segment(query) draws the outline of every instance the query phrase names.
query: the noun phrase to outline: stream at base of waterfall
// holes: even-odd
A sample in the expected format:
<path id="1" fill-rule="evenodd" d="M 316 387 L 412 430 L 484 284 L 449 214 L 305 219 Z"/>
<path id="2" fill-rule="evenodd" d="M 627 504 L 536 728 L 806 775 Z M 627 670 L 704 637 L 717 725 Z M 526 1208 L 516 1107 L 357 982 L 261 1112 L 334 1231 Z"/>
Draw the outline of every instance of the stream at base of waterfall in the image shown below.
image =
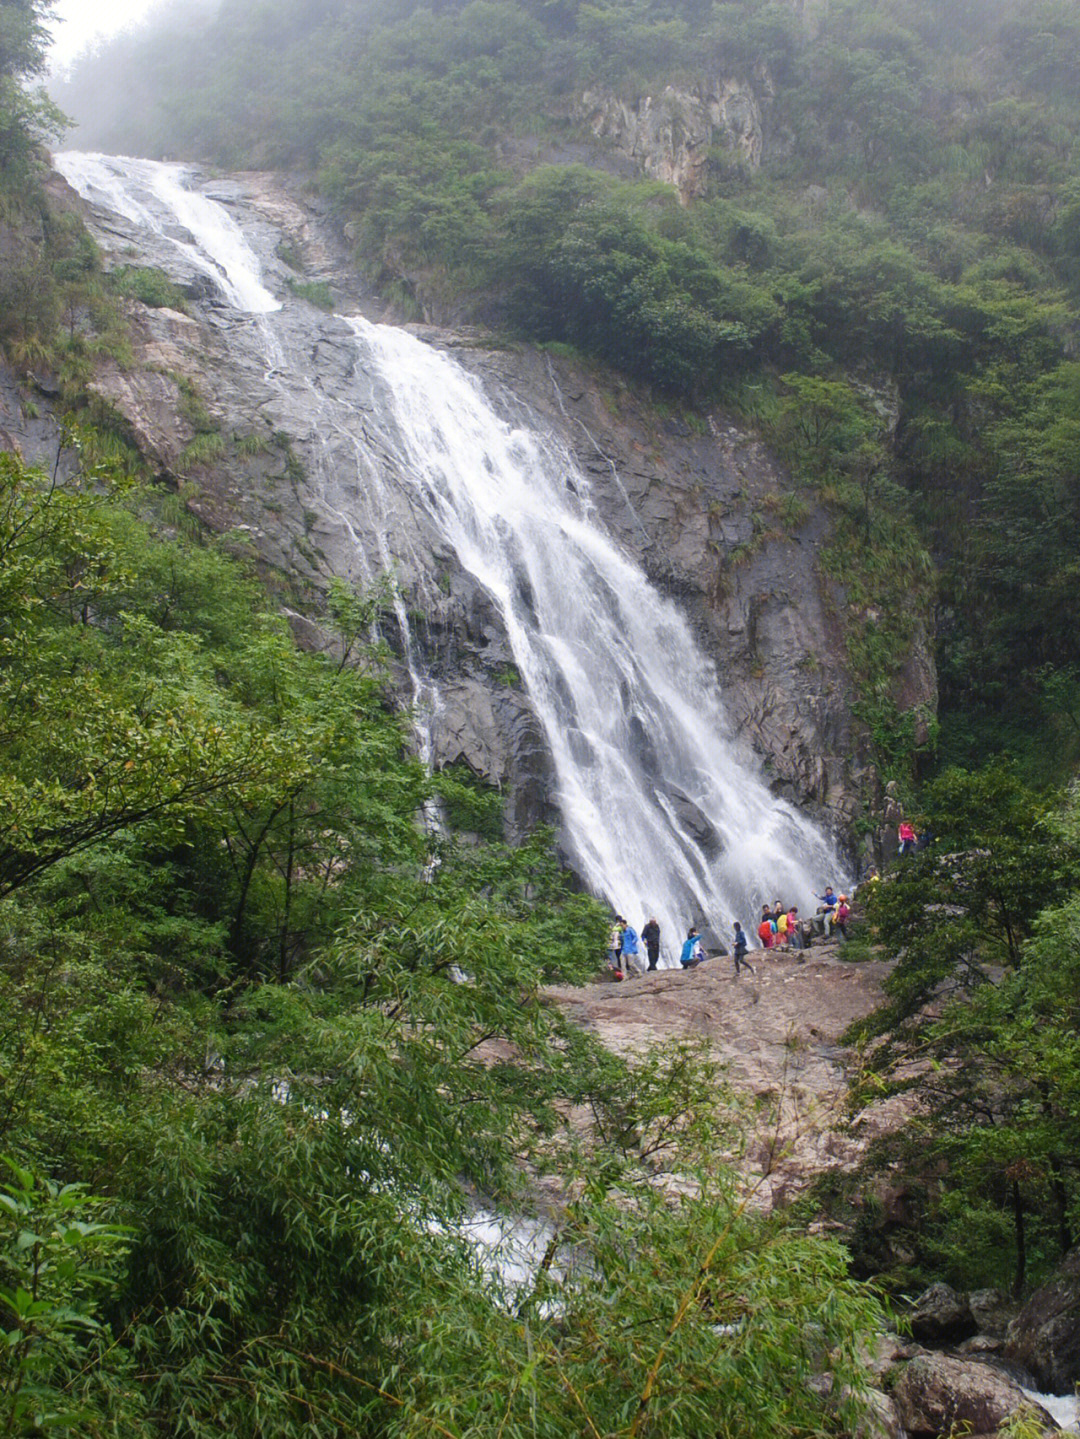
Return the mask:
<path id="1" fill-rule="evenodd" d="M 311 447 L 324 456 L 305 496 L 358 535 L 356 573 L 371 580 L 409 560 L 400 513 L 411 506 L 487 593 L 501 617 L 516 669 L 551 752 L 565 847 L 587 887 L 638 926 L 651 914 L 660 919 L 666 964 L 672 965 L 691 922 L 727 942 L 736 917 L 753 935 L 760 906 L 777 896 L 809 913 L 824 883 L 843 881 L 843 866 L 830 840 L 796 808 L 771 794 L 756 760 L 733 735 L 720 698 L 721 678 L 696 644 L 687 621 L 604 529 L 591 498 L 589 482 L 559 438 L 503 417 L 498 400 L 449 356 L 405 331 L 354 316 L 327 316 L 286 292 L 278 298 L 264 284 L 264 269 L 242 208 L 202 194 L 199 172 L 188 167 L 120 157 L 68 153 L 55 156 L 56 167 L 94 209 L 96 238 L 115 254 L 137 251 L 181 281 L 199 277 L 213 286 L 219 334 L 244 333 L 261 347 L 265 389 L 260 412 L 288 434 L 304 415 Z M 438 686 L 428 670 L 410 618 L 423 594 L 395 600 L 421 755 L 427 758 L 440 713 Z M 324 384 L 316 366 L 321 341 L 354 348 L 351 388 Z M 394 465 L 377 462 L 370 444 L 374 432 Z M 703 819 L 688 832 L 687 809 Z"/>

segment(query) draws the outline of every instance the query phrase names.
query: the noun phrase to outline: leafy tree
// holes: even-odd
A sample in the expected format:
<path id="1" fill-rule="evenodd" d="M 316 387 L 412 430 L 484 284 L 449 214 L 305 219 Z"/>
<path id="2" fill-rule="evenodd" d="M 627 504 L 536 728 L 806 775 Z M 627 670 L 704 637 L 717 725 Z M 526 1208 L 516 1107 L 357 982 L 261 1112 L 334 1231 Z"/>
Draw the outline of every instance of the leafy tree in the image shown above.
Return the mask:
<path id="1" fill-rule="evenodd" d="M 49 1429 L 95 1429 L 138 1406 L 124 1390 L 135 1388 L 130 1372 L 115 1364 L 104 1384 L 86 1383 L 85 1370 L 104 1359 L 108 1335 L 95 1315 L 117 1274 L 129 1236 L 123 1228 L 91 1217 L 102 1210 L 104 1202 L 87 1195 L 82 1184 L 58 1186 L 7 1160 L 10 1178 L 0 1189 L 0 1308 L 4 1315 L 5 1343 L 0 1353 L 0 1409 L 8 1435 L 33 1435 Z"/>
<path id="2" fill-rule="evenodd" d="M 326 654 L 299 652 L 285 626 L 261 610 L 254 581 L 217 549 L 157 528 L 154 492 L 100 469 L 61 485 L 3 457 L 0 771 L 5 791 L 5 891 L 0 906 L 0 1138 L 18 1164 L 0 1202 L 13 1242 L 0 1252 L 0 1300 L 12 1315 L 0 1382 L 10 1428 L 66 1422 L 91 1435 L 302 1435 L 521 1432 L 696 1433 L 704 1416 L 732 1436 L 762 1426 L 808 1435 L 842 1422 L 806 1382 L 827 1352 L 854 1422 L 859 1406 L 861 1335 L 879 1319 L 874 1299 L 846 1278 L 841 1249 L 752 1217 L 716 1153 L 737 1147 L 738 1111 L 714 1062 L 676 1045 L 629 1065 L 600 1049 L 545 992 L 550 980 L 585 983 L 603 949 L 606 916 L 561 870 L 547 834 L 513 850 L 490 840 L 491 801 L 444 777 L 466 834 L 423 824 L 424 803 L 435 790 L 409 753 L 369 633 L 387 596 L 332 589 Z M 553 1199 L 550 1238 L 520 1283 L 501 1279 L 466 1236 L 478 1203 L 534 1216 L 541 1182 Z"/>
<path id="3" fill-rule="evenodd" d="M 873 1161 L 928 1187 L 915 1246 L 926 1268 L 944 1267 L 957 1282 L 1008 1284 L 1019 1297 L 1032 1271 L 1039 1274 L 1071 1247 L 1079 1213 L 1073 1095 L 1078 1076 L 1073 1005 L 1075 961 L 1067 937 L 1075 921 L 1080 869 L 1075 795 L 1063 809 L 1025 789 L 1013 769 L 1000 764 L 976 776 L 950 772 L 929 788 L 928 822 L 941 837 L 931 852 L 903 863 L 874 893 L 869 912 L 880 941 L 900 958 L 887 983 L 888 1004 L 855 1030 L 869 1044 L 860 1097 L 901 1092 L 911 1094 L 911 1118 L 900 1132 L 876 1143 Z"/>

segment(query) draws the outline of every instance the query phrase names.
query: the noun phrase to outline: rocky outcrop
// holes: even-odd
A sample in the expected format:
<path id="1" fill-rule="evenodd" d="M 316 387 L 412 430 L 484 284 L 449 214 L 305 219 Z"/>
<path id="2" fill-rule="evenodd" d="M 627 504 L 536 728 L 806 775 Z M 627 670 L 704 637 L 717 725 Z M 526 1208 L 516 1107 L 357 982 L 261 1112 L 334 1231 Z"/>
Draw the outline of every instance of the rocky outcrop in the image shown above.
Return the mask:
<path id="1" fill-rule="evenodd" d="M 967 1298 L 953 1290 L 949 1285 L 940 1282 L 932 1285 L 918 1298 L 908 1316 L 912 1337 L 918 1341 L 931 1344 L 945 1344 L 961 1341 L 974 1335 L 977 1329 Z"/>
<path id="2" fill-rule="evenodd" d="M 684 204 L 705 192 L 710 162 L 718 152 L 756 172 L 761 163 L 765 134 L 764 110 L 768 103 L 768 89 L 764 79 L 758 88 L 732 77 L 715 77 L 686 89 L 667 86 L 658 97 L 647 96 L 632 106 L 609 92 L 589 91 L 582 96 L 582 109 L 594 135 L 637 164 L 648 177 L 673 185 Z"/>
<path id="3" fill-rule="evenodd" d="M 992 1340 L 1004 1340 L 1010 1323 L 1016 1317 L 1017 1306 L 1006 1298 L 998 1289 L 985 1288 L 968 1293 L 967 1302 L 971 1315 L 981 1335 Z"/>
<path id="4" fill-rule="evenodd" d="M 1070 1394 L 1080 1382 L 1080 1246 L 1071 1252 L 1052 1279 L 1034 1293 L 1008 1328 L 1005 1354 L 1034 1374 L 1042 1389 L 1051 1394 Z"/>
<path id="5" fill-rule="evenodd" d="M 584 989 L 552 988 L 546 993 L 608 1047 L 621 1054 L 638 1054 L 673 1038 L 706 1042 L 725 1066 L 736 1091 L 753 1097 L 754 1105 L 747 1113 L 740 1152 L 729 1157 L 748 1179 L 748 1201 L 754 1208 L 767 1211 L 804 1195 L 822 1172 L 854 1169 L 874 1140 L 898 1121 L 895 1099 L 864 1115 L 858 1134 L 846 1123 L 847 1078 L 841 1038 L 848 1026 L 880 1004 L 883 982 L 893 967 L 879 960 L 850 965 L 839 958 L 839 945 L 818 943 L 804 955 L 751 950 L 752 974 L 736 976 L 731 958 L 714 957 L 690 970 L 658 970 L 622 984 L 597 983 Z M 681 936 L 661 935 L 662 956 L 677 954 Z"/>
<path id="6" fill-rule="evenodd" d="M 1044 1432 L 1054 1432 L 1058 1426 L 1049 1414 L 1031 1401 L 1015 1381 L 990 1365 L 953 1358 L 940 1354 L 924 1354 L 911 1359 L 903 1368 L 892 1392 L 900 1419 L 910 1439 L 929 1439 L 948 1434 L 990 1435 L 1002 1428 L 1013 1416 L 1025 1411 L 1044 1426 Z"/>
<path id="7" fill-rule="evenodd" d="M 904 1433 L 897 1408 L 891 1397 L 877 1390 L 871 1390 L 864 1396 L 865 1412 L 854 1432 L 853 1439 L 904 1439 Z"/>

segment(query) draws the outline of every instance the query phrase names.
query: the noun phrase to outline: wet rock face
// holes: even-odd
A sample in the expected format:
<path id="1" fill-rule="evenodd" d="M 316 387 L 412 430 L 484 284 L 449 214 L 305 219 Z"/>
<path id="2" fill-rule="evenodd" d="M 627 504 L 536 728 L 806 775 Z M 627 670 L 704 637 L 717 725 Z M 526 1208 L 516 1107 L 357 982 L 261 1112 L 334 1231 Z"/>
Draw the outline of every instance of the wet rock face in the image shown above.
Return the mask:
<path id="1" fill-rule="evenodd" d="M 782 497 L 791 489 L 790 477 L 755 437 L 712 414 L 703 434 L 658 416 L 626 386 L 607 392 L 571 363 L 527 350 L 474 350 L 465 336 L 455 341 L 455 356 L 482 376 L 490 393 L 501 388 L 516 396 L 523 416 L 556 430 L 573 450 L 605 525 L 642 564 L 653 582 L 692 619 L 699 642 L 715 663 L 733 729 L 762 760 L 773 789 L 800 806 L 810 806 L 844 833 L 878 785 L 865 729 L 851 716 L 858 690 L 847 663 L 844 638 L 847 604 L 841 586 L 824 574 L 818 560 L 829 535 L 828 516 L 816 512 L 794 525 L 783 520 Z M 928 623 L 923 623 L 896 684 L 899 707 L 936 711 L 937 688 Z"/>
<path id="2" fill-rule="evenodd" d="M 230 207 L 258 248 L 265 284 L 284 302 L 274 327 L 282 344 L 304 357 L 311 384 L 303 392 L 282 383 L 258 323 L 238 323 L 205 277 L 183 269 L 172 246 L 146 254 L 192 295 L 189 315 L 132 304 L 134 363 L 103 366 L 94 383 L 97 394 L 115 409 L 149 461 L 211 528 L 239 532 L 296 610 L 317 615 L 330 577 L 368 583 L 385 569 L 389 536 L 416 650 L 439 684 L 441 705 L 430 734 L 434 764 L 461 762 L 503 788 L 512 835 L 556 819 L 549 752 L 513 668 L 510 648 L 494 605 L 409 499 L 408 486 L 378 438 L 376 380 L 365 374 L 349 324 L 289 294 L 299 256 L 305 277 L 330 283 L 339 311 L 381 318 L 381 306 L 362 294 L 344 242 L 307 199 L 273 176 L 244 175 L 216 179 L 209 193 Z M 603 386 L 575 364 L 527 349 L 485 348 L 484 337 L 431 328 L 420 333 L 481 376 L 490 398 L 508 419 L 555 432 L 575 455 L 603 524 L 687 616 L 715 666 L 733 731 L 759 756 L 774 789 L 845 834 L 876 783 L 865 733 L 851 715 L 857 692 L 844 653 L 844 595 L 817 563 L 829 526 L 821 513 L 791 526 L 779 516 L 789 478 L 758 442 L 716 414 L 699 430 L 660 417 L 641 396 L 616 382 Z M 905 703 L 934 710 L 936 694 L 929 642 L 918 642 L 905 675 Z M 219 435 L 222 456 L 207 458 L 197 445 L 193 393 Z M 16 395 L 1 418 L 14 443 L 31 436 Z M 391 617 L 386 631 L 399 656 L 402 694 L 412 701 L 406 649 Z M 111 231 L 99 236 L 119 257 L 130 240 Z"/>
<path id="3" fill-rule="evenodd" d="M 1071 1393 L 1080 1381 L 1080 1246 L 1069 1254 L 1051 1281 L 1035 1292 L 1008 1328 L 1005 1354 L 1032 1372 L 1045 1392 L 1057 1394 Z"/>
<path id="4" fill-rule="evenodd" d="M 905 1431 L 913 1439 L 959 1433 L 989 1435 L 995 1433 L 1020 1411 L 1028 1409 L 1043 1423 L 1046 1431 L 1053 1432 L 1057 1427 L 1051 1416 L 1030 1401 L 1016 1382 L 1000 1371 L 985 1364 L 934 1354 L 916 1356 L 905 1365 L 893 1390 L 893 1398 Z"/>

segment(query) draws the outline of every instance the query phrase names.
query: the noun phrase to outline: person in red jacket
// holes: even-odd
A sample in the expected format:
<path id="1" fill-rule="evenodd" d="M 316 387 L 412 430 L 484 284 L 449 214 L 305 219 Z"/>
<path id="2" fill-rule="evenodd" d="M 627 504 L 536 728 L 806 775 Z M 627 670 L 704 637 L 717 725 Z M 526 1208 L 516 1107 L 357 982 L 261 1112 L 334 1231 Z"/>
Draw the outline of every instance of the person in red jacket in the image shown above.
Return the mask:
<path id="1" fill-rule="evenodd" d="M 772 949 L 774 941 L 775 932 L 768 905 L 762 909 L 762 919 L 758 929 L 758 936 L 764 949 Z"/>
<path id="2" fill-rule="evenodd" d="M 847 940 L 846 925 L 851 910 L 845 894 L 840 894 L 838 900 L 833 926 L 838 932 L 842 940 Z"/>

